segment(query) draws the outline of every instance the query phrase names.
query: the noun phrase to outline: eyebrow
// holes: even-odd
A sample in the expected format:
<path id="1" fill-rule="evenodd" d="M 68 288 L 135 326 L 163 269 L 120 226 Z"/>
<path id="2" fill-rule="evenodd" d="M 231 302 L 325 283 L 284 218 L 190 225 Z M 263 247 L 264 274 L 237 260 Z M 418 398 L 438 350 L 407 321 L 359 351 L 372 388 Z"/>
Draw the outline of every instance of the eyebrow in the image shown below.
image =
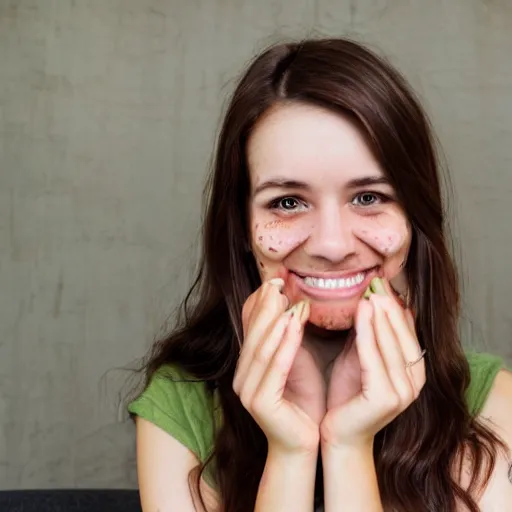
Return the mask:
<path id="1" fill-rule="evenodd" d="M 308 184 L 304 182 L 282 178 L 272 178 L 263 182 L 256 187 L 254 194 L 256 195 L 267 189 L 272 188 L 299 189 L 308 189 L 310 188 Z M 358 178 L 351 180 L 347 183 L 346 188 L 353 189 L 377 185 L 390 185 L 388 178 L 384 176 L 368 176 L 366 177 Z"/>

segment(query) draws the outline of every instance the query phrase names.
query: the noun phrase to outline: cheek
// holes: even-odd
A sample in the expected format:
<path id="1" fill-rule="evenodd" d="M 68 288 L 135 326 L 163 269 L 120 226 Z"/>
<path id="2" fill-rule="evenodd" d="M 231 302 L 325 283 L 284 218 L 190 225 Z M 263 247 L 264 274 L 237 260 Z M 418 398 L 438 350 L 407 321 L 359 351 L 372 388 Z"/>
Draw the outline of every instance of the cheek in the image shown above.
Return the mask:
<path id="1" fill-rule="evenodd" d="M 252 231 L 253 235 L 253 246 L 257 248 L 257 252 L 264 258 L 275 261 L 280 261 L 295 249 L 304 243 L 310 235 L 313 227 L 303 222 L 297 221 L 274 220 L 267 222 L 256 222 Z"/>
<path id="2" fill-rule="evenodd" d="M 377 252 L 383 255 L 393 255 L 401 251 L 408 245 L 409 235 L 409 227 L 404 219 L 388 217 L 383 219 L 369 217 L 360 220 L 358 224 L 354 230 L 354 234 Z"/>

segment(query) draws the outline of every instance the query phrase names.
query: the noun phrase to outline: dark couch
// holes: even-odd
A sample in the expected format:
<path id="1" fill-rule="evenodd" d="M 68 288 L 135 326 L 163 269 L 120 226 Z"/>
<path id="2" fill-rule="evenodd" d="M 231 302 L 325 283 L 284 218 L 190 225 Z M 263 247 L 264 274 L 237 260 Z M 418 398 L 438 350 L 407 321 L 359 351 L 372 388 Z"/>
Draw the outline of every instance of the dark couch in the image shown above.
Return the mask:
<path id="1" fill-rule="evenodd" d="M 73 489 L 71 490 L 34 490 L 0 491 L 0 512 L 142 512 L 138 490 L 97 490 Z"/>

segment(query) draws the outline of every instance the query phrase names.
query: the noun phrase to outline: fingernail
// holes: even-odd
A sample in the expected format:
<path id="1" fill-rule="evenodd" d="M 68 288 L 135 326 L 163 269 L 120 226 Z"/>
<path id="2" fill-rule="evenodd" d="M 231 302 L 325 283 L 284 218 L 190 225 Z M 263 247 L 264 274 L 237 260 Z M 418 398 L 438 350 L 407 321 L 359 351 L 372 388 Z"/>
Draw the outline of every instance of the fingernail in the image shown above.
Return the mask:
<path id="1" fill-rule="evenodd" d="M 300 301 L 291 307 L 287 312 L 291 317 L 297 316 L 300 321 L 301 316 L 304 306 L 304 301 Z"/>
<path id="2" fill-rule="evenodd" d="M 387 296 L 388 294 L 386 290 L 383 282 L 381 278 L 376 278 L 372 279 L 370 286 L 373 292 L 378 295 Z"/>
<path id="3" fill-rule="evenodd" d="M 376 277 L 371 280 L 371 281 L 368 287 L 365 291 L 363 295 L 363 299 L 368 299 L 374 294 L 386 296 L 387 294 L 384 284 L 380 278 Z"/>
<path id="4" fill-rule="evenodd" d="M 268 281 L 269 284 L 276 286 L 281 290 L 284 286 L 284 280 L 280 278 L 273 278 Z"/>
<path id="5" fill-rule="evenodd" d="M 368 300 L 372 294 L 373 292 L 370 285 L 366 290 L 363 295 L 363 298 Z"/>
<path id="6" fill-rule="evenodd" d="M 303 301 L 303 305 L 302 310 L 300 313 L 299 320 L 300 318 L 300 323 L 303 324 L 308 320 L 310 313 L 310 305 L 308 301 Z"/>
<path id="7" fill-rule="evenodd" d="M 299 302 L 290 307 L 286 312 L 286 314 L 290 315 L 292 317 L 296 314 L 301 303 Z"/>

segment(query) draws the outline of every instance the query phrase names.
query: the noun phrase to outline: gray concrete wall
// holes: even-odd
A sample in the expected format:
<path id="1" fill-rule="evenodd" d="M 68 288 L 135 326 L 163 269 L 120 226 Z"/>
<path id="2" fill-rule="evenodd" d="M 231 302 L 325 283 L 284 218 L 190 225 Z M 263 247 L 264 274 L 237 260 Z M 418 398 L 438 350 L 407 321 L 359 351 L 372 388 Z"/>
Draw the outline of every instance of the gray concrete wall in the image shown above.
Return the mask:
<path id="1" fill-rule="evenodd" d="M 257 50 L 286 36 L 351 34 L 381 49 L 406 73 L 424 99 L 442 139 L 457 196 L 449 201 L 458 213 L 457 231 L 466 275 L 466 311 L 488 349 L 512 359 L 510 293 L 512 158 L 512 3 L 508 0 L 388 0 L 202 0 L 0 0 L 0 488 L 58 487 L 119 487 L 136 485 L 134 431 L 118 411 L 118 398 L 125 374 L 111 369 L 128 364 L 144 352 L 187 283 L 191 250 L 198 228 L 202 184 L 224 101 L 244 63 Z"/>

